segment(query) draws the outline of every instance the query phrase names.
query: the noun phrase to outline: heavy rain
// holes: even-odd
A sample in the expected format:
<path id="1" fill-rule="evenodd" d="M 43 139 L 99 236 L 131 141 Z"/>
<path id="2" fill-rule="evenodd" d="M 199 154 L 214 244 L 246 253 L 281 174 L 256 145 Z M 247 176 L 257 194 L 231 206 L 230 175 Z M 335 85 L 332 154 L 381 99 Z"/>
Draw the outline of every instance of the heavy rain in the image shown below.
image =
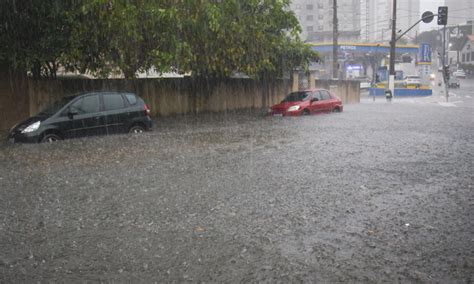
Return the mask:
<path id="1" fill-rule="evenodd" d="M 473 6 L 465 1 L 347 1 L 343 0 L 243 1 L 25 1 L 5 0 L 0 3 L 0 157 L 0 283 L 59 282 L 306 282 L 412 282 L 471 283 L 474 275 L 474 67 Z M 427 21 L 426 10 L 437 15 Z"/>

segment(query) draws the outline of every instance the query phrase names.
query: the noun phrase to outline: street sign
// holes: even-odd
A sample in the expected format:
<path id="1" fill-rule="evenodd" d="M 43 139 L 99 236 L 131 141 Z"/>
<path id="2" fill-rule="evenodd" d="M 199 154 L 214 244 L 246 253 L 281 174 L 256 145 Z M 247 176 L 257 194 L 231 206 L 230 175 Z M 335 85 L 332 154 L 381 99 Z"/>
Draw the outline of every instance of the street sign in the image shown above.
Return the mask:
<path id="1" fill-rule="evenodd" d="M 434 20 L 434 15 L 431 11 L 427 11 L 422 14 L 422 18 L 421 18 L 424 23 L 428 23 L 432 22 L 433 18 Z"/>
<path id="2" fill-rule="evenodd" d="M 432 54 L 431 45 L 429 44 L 423 43 L 420 45 L 419 62 L 426 63 L 431 62 L 431 52 Z"/>

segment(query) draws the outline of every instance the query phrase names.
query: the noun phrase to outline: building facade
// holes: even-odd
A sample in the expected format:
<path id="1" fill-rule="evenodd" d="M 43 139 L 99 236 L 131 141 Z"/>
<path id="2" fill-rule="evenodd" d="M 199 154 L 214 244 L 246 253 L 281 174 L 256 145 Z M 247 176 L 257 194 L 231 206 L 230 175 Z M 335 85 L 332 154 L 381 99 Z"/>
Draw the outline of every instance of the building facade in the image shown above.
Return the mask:
<path id="1" fill-rule="evenodd" d="M 361 0 L 360 2 L 361 42 L 385 42 L 390 41 L 391 37 L 392 2 L 393 0 Z M 420 0 L 397 0 L 397 15 L 396 30 L 403 32 L 420 19 L 421 15 L 420 10 Z M 417 35 L 420 26 L 415 26 L 411 31 L 407 33 L 406 37 L 408 41 L 413 41 Z"/>
<path id="2" fill-rule="evenodd" d="M 333 0 L 293 0 L 290 7 L 294 12 L 298 19 L 302 29 L 302 39 L 306 41 L 328 42 L 333 40 Z M 360 41 L 360 0 L 338 0 L 338 27 L 339 41 Z"/>
<path id="3" fill-rule="evenodd" d="M 445 0 L 445 5 L 448 6 L 448 26 L 463 24 L 470 20 L 474 20 L 474 1 L 470 0 Z"/>

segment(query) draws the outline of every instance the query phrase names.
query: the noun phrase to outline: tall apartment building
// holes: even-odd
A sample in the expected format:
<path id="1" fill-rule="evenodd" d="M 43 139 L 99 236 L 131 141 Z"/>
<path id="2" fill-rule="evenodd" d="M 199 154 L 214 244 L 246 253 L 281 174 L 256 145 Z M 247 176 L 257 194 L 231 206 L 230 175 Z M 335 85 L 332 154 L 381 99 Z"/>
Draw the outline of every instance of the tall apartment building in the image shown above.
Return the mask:
<path id="1" fill-rule="evenodd" d="M 474 20 L 474 0 L 445 0 L 445 5 L 448 6 L 448 25 L 452 26 L 453 25 L 463 24 L 469 21 Z"/>
<path id="2" fill-rule="evenodd" d="M 392 0 L 360 0 L 361 38 L 361 42 L 386 42 L 390 41 L 391 37 L 392 1 Z M 396 26 L 397 32 L 401 30 L 403 32 L 420 19 L 421 15 L 420 8 L 420 0 L 397 0 L 397 19 Z M 419 30 L 419 26 L 415 26 L 406 36 L 410 39 L 414 40 Z"/>
<path id="3" fill-rule="evenodd" d="M 308 41 L 331 42 L 333 35 L 333 0 L 292 0 L 291 7 L 297 17 L 302 28 L 302 39 Z M 359 41 L 360 37 L 360 0 L 338 0 L 338 19 L 339 41 Z"/>

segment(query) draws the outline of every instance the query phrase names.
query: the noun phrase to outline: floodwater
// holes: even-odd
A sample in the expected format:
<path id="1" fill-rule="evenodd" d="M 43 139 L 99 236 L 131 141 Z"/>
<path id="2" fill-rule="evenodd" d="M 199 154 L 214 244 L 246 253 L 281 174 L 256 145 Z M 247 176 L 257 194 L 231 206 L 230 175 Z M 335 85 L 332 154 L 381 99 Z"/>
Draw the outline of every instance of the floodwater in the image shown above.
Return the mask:
<path id="1" fill-rule="evenodd" d="M 374 104 L 368 97 L 357 105 L 347 105 L 342 113 L 293 118 L 264 117 L 260 112 L 247 112 L 159 118 L 154 132 L 138 136 L 122 135 L 71 140 L 49 145 L 0 145 L 0 282 L 65 281 L 226 282 L 401 281 L 472 282 L 474 267 L 474 194 L 473 147 L 474 131 L 473 98 L 463 95 L 463 102 L 447 107 L 433 99 L 397 100 L 390 104 L 379 98 Z"/>

